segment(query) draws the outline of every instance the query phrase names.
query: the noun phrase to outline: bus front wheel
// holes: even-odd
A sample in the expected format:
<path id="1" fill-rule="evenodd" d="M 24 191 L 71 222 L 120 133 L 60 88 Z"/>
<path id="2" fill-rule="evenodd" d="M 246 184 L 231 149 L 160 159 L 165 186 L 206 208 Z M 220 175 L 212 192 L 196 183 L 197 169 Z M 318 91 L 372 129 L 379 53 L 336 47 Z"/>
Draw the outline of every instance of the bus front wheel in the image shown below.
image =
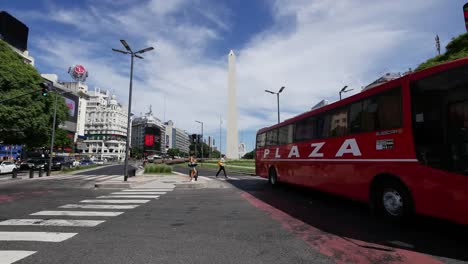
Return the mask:
<path id="1" fill-rule="evenodd" d="M 404 184 L 392 179 L 386 179 L 381 181 L 374 187 L 373 196 L 372 206 L 378 215 L 382 215 L 387 219 L 396 222 L 403 222 L 409 220 L 413 214 L 413 202 L 410 193 Z"/>
<path id="2" fill-rule="evenodd" d="M 269 172 L 269 176 L 268 180 L 270 184 L 270 185 L 275 186 L 279 185 L 278 184 L 277 179 L 277 174 L 275 169 L 274 168 L 270 168 Z"/>

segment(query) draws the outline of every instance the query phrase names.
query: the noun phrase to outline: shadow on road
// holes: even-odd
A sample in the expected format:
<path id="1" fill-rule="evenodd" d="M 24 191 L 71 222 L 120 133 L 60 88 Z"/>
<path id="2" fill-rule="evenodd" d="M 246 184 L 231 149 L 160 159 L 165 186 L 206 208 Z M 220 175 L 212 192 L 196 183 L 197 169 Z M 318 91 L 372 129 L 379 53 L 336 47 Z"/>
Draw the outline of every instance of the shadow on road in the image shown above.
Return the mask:
<path id="1" fill-rule="evenodd" d="M 290 185 L 283 184 L 274 188 L 269 186 L 267 181 L 261 180 L 256 177 L 243 177 L 242 180 L 228 180 L 232 185 L 277 209 L 309 225 L 327 233 L 347 239 L 353 239 L 370 243 L 413 251 L 431 255 L 468 261 L 468 228 L 441 220 L 432 219 L 425 217 L 417 217 L 412 223 L 401 225 L 389 223 L 371 216 L 369 209 L 366 205 L 321 192 Z"/>

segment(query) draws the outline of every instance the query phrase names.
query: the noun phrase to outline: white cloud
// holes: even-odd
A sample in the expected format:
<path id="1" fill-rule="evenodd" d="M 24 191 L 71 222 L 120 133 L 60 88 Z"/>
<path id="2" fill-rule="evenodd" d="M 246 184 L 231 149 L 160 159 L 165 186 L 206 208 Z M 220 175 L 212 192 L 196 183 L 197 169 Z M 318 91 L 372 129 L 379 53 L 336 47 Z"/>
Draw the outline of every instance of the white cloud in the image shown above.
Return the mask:
<path id="1" fill-rule="evenodd" d="M 345 84 L 359 92 L 359 87 L 372 81 L 387 69 L 394 69 L 404 71 L 408 65 L 416 66 L 415 56 L 426 56 L 430 45 L 423 45 L 432 34 L 413 22 L 429 12 L 435 12 L 443 5 L 443 1 L 428 0 L 402 1 L 337 1 L 277 0 L 270 6 L 275 22 L 266 31 L 257 33 L 237 54 L 239 122 L 241 130 L 254 130 L 276 122 L 276 98 L 264 92 L 265 89 L 276 90 L 285 85 L 286 89 L 280 97 L 283 120 L 308 109 L 323 98 L 337 99 L 339 89 Z M 220 19 L 230 12 L 236 17 L 236 11 L 220 7 L 211 9 L 199 1 L 180 0 L 176 1 L 155 0 L 134 6 L 127 11 L 114 11 L 101 6 L 91 8 L 84 14 L 77 10 L 67 11 L 58 9 L 55 21 L 73 26 L 91 36 L 78 42 L 85 50 L 72 48 L 77 44 L 64 36 L 38 40 L 45 56 L 40 56 L 41 60 L 62 69 L 81 60 L 90 70 L 89 84 L 116 91 L 122 102 L 126 102 L 128 91 L 128 60 L 119 54 L 96 56 L 94 52 L 99 46 L 119 47 L 118 38 L 127 36 L 138 44 L 155 46 L 156 50 L 144 55 L 146 59 L 137 61 L 135 65 L 134 102 L 134 113 L 145 112 L 149 104 L 162 120 L 164 109 L 164 97 L 166 101 L 166 119 L 175 120 L 177 126 L 190 131 L 199 131 L 196 119 L 205 121 L 205 133 L 219 133 L 219 115 L 226 113 L 227 75 L 227 54 L 217 59 L 207 59 L 204 54 L 212 41 L 222 39 L 222 33 L 241 20 Z M 189 12 L 198 12 L 211 23 L 204 23 L 188 18 Z M 85 21 L 72 19 L 80 13 Z M 115 43 L 106 43 L 110 39 L 115 39 Z"/>

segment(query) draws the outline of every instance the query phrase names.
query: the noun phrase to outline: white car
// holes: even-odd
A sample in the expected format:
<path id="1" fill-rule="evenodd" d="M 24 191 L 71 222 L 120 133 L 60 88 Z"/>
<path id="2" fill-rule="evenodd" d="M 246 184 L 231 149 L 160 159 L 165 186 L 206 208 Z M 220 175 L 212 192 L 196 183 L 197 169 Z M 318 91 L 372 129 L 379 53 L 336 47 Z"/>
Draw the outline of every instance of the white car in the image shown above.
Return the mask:
<path id="1" fill-rule="evenodd" d="M 94 164 L 99 165 L 104 165 L 104 161 L 102 160 L 94 160 L 94 162 L 93 160 Z"/>
<path id="2" fill-rule="evenodd" d="M 14 171 L 12 170 L 16 170 L 16 165 L 12 162 L 4 161 L 0 163 L 0 174 L 3 173 L 10 173 Z"/>

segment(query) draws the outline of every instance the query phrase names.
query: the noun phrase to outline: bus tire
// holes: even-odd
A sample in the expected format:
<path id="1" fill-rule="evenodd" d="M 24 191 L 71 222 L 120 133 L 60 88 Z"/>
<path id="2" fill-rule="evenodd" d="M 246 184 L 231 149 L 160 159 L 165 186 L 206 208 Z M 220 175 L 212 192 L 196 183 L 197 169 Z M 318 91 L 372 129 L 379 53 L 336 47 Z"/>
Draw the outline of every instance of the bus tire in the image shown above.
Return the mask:
<path id="1" fill-rule="evenodd" d="M 376 214 L 384 217 L 384 218 L 393 222 L 407 222 L 414 215 L 414 206 L 411 194 L 406 186 L 398 180 L 391 178 L 384 178 L 374 184 L 373 189 L 371 192 L 371 206 Z"/>
<path id="2" fill-rule="evenodd" d="M 277 186 L 278 184 L 277 178 L 277 174 L 275 168 L 271 167 L 269 171 L 269 174 L 268 181 L 271 186 Z"/>

